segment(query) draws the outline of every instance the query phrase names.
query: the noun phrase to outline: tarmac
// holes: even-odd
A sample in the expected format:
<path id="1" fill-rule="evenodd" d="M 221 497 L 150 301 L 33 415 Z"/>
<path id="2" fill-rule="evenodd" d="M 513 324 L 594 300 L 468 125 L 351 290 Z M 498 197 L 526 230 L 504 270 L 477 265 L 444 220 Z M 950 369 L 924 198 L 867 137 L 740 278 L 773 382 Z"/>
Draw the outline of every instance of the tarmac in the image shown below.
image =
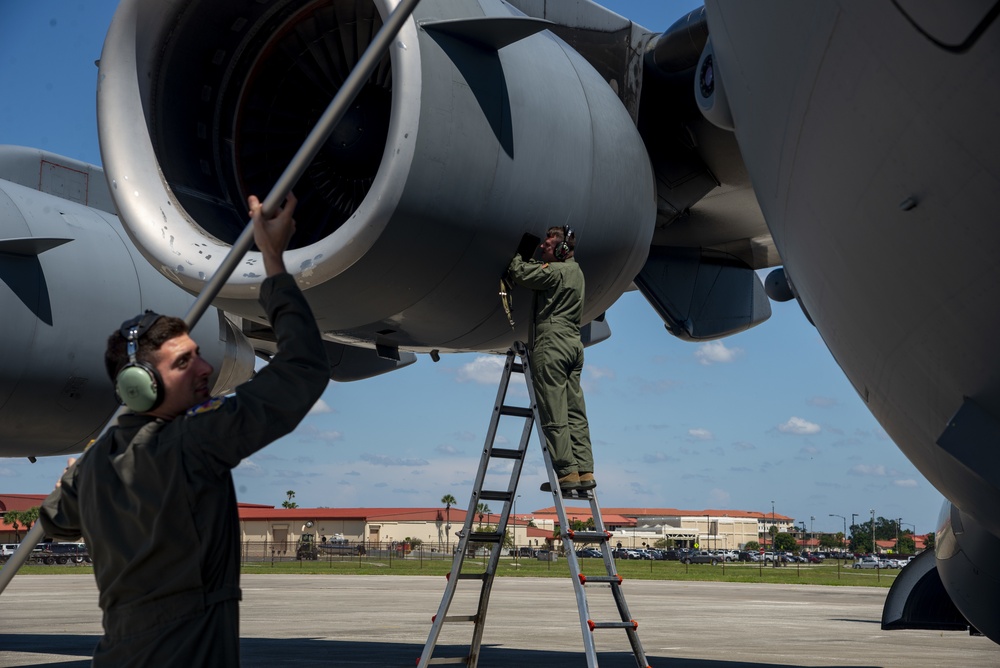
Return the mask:
<path id="1" fill-rule="evenodd" d="M 918 668 L 1000 666 L 1000 647 L 989 640 L 959 632 L 880 630 L 881 609 L 887 590 L 881 588 L 665 581 L 628 581 L 623 588 L 650 666 L 658 668 L 760 668 L 776 666 Z M 414 666 L 421 653 L 445 587 L 445 578 L 421 576 L 247 575 L 242 576 L 241 643 L 242 666 Z M 92 575 L 17 575 L 0 598 L 0 667 L 85 666 L 101 632 L 101 616 Z M 587 666 L 572 583 L 561 578 L 496 578 L 487 617 L 479 666 L 483 668 L 544 666 L 550 668 Z M 623 629 L 597 630 L 595 639 L 601 668 L 633 667 L 637 664 Z M 459 653 L 471 638 L 471 624 L 446 624 L 434 657 Z M 587 586 L 591 616 L 596 622 L 618 619 L 607 585 Z M 460 614 L 475 604 L 479 587 L 462 582 L 449 614 Z"/>

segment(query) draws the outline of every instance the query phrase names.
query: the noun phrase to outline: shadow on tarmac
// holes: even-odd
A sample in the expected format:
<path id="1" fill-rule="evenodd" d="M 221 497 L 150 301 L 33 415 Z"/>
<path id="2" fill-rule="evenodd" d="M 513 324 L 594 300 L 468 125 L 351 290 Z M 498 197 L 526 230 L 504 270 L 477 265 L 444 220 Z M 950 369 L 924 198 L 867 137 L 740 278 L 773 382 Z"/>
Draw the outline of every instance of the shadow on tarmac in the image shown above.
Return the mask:
<path id="1" fill-rule="evenodd" d="M 350 666 L 379 668 L 396 667 L 413 668 L 424 646 L 416 644 L 360 642 L 303 638 L 241 638 L 242 667 L 247 668 L 280 665 Z M 34 664 L 19 664 L 25 668 L 58 665 L 62 668 L 84 668 L 90 665 L 89 659 L 73 661 L 52 661 L 51 655 L 90 656 L 100 637 L 94 635 L 0 634 L 0 646 L 6 652 L 47 655 L 47 660 Z M 478 664 L 479 668 L 508 668 L 512 666 L 556 668 L 579 668 L 587 664 L 582 652 L 571 653 L 540 650 L 522 650 L 484 645 Z M 646 656 L 650 665 L 659 668 L 797 668 L 799 664 L 778 664 L 732 660 L 726 661 L 658 656 Z M 636 668 L 634 656 L 629 652 L 598 652 L 601 668 Z M 465 647 L 439 645 L 434 658 L 463 655 Z M 854 666 L 837 665 L 837 668 L 879 668 L 870 664 L 859 664 Z"/>

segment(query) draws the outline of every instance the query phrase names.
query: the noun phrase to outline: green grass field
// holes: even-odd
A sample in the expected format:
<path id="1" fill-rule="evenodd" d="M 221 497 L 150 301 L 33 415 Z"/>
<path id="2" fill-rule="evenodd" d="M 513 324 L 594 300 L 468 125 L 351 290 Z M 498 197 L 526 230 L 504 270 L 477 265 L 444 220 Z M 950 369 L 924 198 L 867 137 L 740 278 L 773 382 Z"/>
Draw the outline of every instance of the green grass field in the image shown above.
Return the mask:
<path id="1" fill-rule="evenodd" d="M 703 564 L 684 565 L 673 561 L 646 561 L 616 560 L 618 573 L 625 579 L 696 581 L 747 582 L 841 586 L 861 586 L 890 587 L 899 570 L 854 570 L 849 565 L 832 560 L 822 564 L 789 564 L 779 568 L 754 564 L 730 564 L 714 566 Z M 313 561 L 298 561 L 292 560 L 243 563 L 242 573 L 381 575 L 445 575 L 451 571 L 451 560 L 440 556 L 430 558 L 411 555 L 404 559 L 394 556 L 369 555 L 362 557 L 335 557 Z M 498 575 L 502 577 L 570 577 L 567 561 L 561 557 L 554 562 L 525 558 L 516 559 L 505 557 L 500 560 Z M 92 566 L 43 566 L 29 565 L 20 569 L 22 574 L 92 573 Z M 579 559 L 584 575 L 605 575 L 602 559 Z M 463 567 L 465 573 L 484 572 L 486 558 L 466 558 Z"/>

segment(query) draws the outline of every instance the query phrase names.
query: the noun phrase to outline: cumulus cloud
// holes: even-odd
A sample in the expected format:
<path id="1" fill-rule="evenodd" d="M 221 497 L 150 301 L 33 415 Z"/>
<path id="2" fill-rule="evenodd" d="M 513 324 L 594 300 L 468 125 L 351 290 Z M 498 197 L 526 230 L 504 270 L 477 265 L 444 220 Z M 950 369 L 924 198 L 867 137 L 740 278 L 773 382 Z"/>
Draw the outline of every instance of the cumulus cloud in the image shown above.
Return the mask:
<path id="1" fill-rule="evenodd" d="M 241 476 L 257 478 L 264 477 L 267 475 L 266 471 L 260 466 L 254 462 L 248 459 L 244 459 L 240 463 L 234 470 L 235 473 Z"/>
<path id="2" fill-rule="evenodd" d="M 477 440 L 478 436 L 474 432 L 468 431 L 459 431 L 452 434 L 455 439 L 459 441 L 466 442 Z"/>
<path id="3" fill-rule="evenodd" d="M 342 440 L 343 434 L 336 430 L 322 430 L 314 425 L 309 424 L 301 426 L 298 431 L 301 440 L 310 441 L 323 441 L 328 442 Z"/>
<path id="4" fill-rule="evenodd" d="M 879 465 L 857 464 L 849 469 L 848 473 L 852 475 L 863 476 L 885 477 L 887 475 L 887 471 L 884 465 Z"/>
<path id="5" fill-rule="evenodd" d="M 457 382 L 472 382 L 481 384 L 498 385 L 506 358 L 495 355 L 483 355 L 477 357 L 472 361 L 459 368 L 456 376 Z"/>
<path id="6" fill-rule="evenodd" d="M 710 441 L 714 439 L 714 435 L 710 430 L 702 428 L 693 428 L 688 430 L 688 440 L 697 441 Z"/>
<path id="7" fill-rule="evenodd" d="M 671 457 L 665 453 L 659 452 L 654 453 L 648 453 L 644 455 L 642 459 L 644 463 L 655 463 L 671 461 L 677 461 L 676 459 Z"/>
<path id="8" fill-rule="evenodd" d="M 735 449 L 743 451 L 756 449 L 756 446 L 752 443 L 744 441 L 738 441 L 733 443 L 734 450 Z"/>
<path id="9" fill-rule="evenodd" d="M 919 486 L 917 481 L 913 479 L 902 479 L 893 481 L 893 485 L 903 488 L 915 488 Z"/>
<path id="10" fill-rule="evenodd" d="M 615 371 L 612 369 L 599 367 L 592 365 L 588 365 L 584 367 L 584 374 L 595 380 L 606 378 L 615 379 Z"/>
<path id="11" fill-rule="evenodd" d="M 435 451 L 441 454 L 450 455 L 455 455 L 461 453 L 458 449 L 453 446 L 449 444 L 443 444 L 436 447 Z"/>
<path id="12" fill-rule="evenodd" d="M 702 344 L 695 352 L 694 355 L 701 365 L 709 365 L 717 363 L 728 363 L 732 362 L 744 352 L 741 348 L 727 348 L 722 341 L 713 341 Z"/>
<path id="13" fill-rule="evenodd" d="M 332 409 L 321 397 L 310 409 L 307 415 L 315 415 L 329 413 L 333 413 Z"/>
<path id="14" fill-rule="evenodd" d="M 363 460 L 374 465 L 389 467 L 394 466 L 425 466 L 429 464 L 428 460 L 411 458 L 389 457 L 390 456 L 367 453 L 363 453 L 360 457 Z"/>
<path id="15" fill-rule="evenodd" d="M 712 506 L 726 506 L 730 504 L 731 496 L 727 491 L 716 488 L 709 491 L 709 500 Z"/>
<path id="16" fill-rule="evenodd" d="M 798 417 L 793 416 L 786 422 L 781 424 L 777 427 L 780 432 L 784 433 L 800 435 L 809 435 L 818 433 L 821 430 L 819 425 Z"/>

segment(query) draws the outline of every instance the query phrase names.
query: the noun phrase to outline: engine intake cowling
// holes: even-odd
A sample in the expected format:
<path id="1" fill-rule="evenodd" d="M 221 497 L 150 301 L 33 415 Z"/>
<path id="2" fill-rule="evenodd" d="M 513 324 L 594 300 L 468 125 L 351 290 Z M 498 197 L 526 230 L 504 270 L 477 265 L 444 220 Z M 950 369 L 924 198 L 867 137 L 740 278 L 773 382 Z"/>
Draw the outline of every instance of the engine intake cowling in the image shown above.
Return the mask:
<path id="1" fill-rule="evenodd" d="M 490 19 L 509 19 L 515 10 L 502 3 L 423 0 L 356 101 L 295 188 L 297 233 L 284 260 L 309 298 L 322 331 L 333 341 L 417 350 L 502 350 L 526 331 L 512 332 L 497 296 L 498 281 L 524 232 L 542 233 L 547 226 L 572 224 L 579 237 L 577 256 L 588 276 L 586 319 L 600 315 L 626 290 L 646 258 L 655 217 L 653 180 L 643 142 L 617 96 L 582 57 L 548 31 L 535 34 L 497 49 L 459 34 L 425 29 L 440 21 L 478 19 L 476 31 L 489 31 Z M 196 293 L 213 273 L 246 223 L 246 195 L 266 193 L 331 99 L 395 2 L 331 1 L 145 3 L 125 0 L 116 14 L 102 54 L 98 106 L 102 153 L 114 200 L 133 239 L 153 265 L 183 288 Z M 262 274 L 259 254 L 250 252 L 225 286 L 215 304 L 246 318 L 262 320 L 255 293 Z M 531 298 L 514 296 L 519 309 L 527 309 Z"/>

